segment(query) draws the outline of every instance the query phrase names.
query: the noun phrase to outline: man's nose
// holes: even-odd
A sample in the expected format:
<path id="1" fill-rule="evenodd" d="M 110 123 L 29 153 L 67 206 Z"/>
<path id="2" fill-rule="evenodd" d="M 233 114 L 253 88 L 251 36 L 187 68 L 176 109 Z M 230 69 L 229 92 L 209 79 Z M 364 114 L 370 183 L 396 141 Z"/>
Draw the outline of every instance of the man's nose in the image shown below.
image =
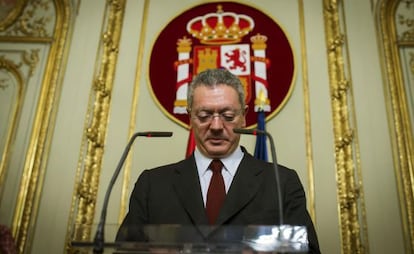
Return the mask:
<path id="1" fill-rule="evenodd" d="M 213 115 L 210 126 L 211 129 L 219 129 L 223 128 L 223 121 L 221 117 L 219 116 L 221 115 Z"/>

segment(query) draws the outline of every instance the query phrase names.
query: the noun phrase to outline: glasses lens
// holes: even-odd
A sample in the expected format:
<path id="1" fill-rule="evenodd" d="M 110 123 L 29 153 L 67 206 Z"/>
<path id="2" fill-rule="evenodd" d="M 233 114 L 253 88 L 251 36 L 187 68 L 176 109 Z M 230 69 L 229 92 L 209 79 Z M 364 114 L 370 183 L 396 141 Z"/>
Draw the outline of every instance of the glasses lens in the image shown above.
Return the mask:
<path id="1" fill-rule="evenodd" d="M 241 112 L 240 110 L 228 110 L 230 111 L 225 111 L 220 113 L 214 112 L 205 111 L 201 111 L 196 114 L 195 113 L 195 117 L 200 123 L 205 124 L 210 123 L 213 119 L 215 117 L 219 117 L 223 122 L 232 123 Z"/>

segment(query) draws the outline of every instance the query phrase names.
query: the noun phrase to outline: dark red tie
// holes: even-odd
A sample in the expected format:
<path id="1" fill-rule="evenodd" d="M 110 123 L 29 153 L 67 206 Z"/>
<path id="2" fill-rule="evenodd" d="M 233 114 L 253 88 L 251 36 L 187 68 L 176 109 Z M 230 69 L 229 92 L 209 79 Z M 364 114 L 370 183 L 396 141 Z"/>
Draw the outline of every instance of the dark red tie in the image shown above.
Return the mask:
<path id="1" fill-rule="evenodd" d="M 214 224 L 219 214 L 220 209 L 225 199 L 226 194 L 225 189 L 224 181 L 221 173 L 223 166 L 222 162 L 219 160 L 213 160 L 209 167 L 213 172 L 207 194 L 206 211 L 208 219 L 210 224 Z"/>

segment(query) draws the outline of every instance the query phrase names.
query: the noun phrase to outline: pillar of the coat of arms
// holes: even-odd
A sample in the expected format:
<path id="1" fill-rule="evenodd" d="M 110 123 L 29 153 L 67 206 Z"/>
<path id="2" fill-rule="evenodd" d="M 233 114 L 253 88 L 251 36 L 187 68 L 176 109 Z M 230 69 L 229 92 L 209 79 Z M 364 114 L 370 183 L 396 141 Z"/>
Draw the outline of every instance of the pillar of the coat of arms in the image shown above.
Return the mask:
<path id="1" fill-rule="evenodd" d="M 268 63 L 268 59 L 266 59 L 266 54 L 265 50 L 267 46 L 266 44 L 267 38 L 265 35 L 258 34 L 250 38 L 252 44 L 252 48 L 254 53 L 254 57 L 252 57 L 254 64 L 254 68 L 255 76 L 254 74 L 256 100 L 255 101 L 255 109 L 254 107 L 255 112 L 262 111 L 267 112 L 271 112 L 270 101 L 268 95 L 267 69 Z"/>
<path id="2" fill-rule="evenodd" d="M 187 100 L 187 91 L 189 82 L 191 81 L 189 71 L 189 66 L 191 61 L 190 56 L 192 41 L 185 36 L 177 41 L 177 47 L 178 59 L 175 63 L 175 65 L 177 72 L 176 94 L 176 98 L 174 104 L 174 114 L 186 114 Z"/>

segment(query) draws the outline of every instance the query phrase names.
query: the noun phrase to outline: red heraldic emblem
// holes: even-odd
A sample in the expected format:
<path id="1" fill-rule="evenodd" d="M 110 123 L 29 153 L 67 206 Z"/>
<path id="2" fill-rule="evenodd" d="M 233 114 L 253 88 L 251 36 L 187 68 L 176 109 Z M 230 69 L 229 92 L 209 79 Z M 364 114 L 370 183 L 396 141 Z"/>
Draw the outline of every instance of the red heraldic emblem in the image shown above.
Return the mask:
<path id="1" fill-rule="evenodd" d="M 243 4 L 232 2 L 221 2 L 204 4 L 194 7 L 175 18 L 160 34 L 154 45 L 150 61 L 150 84 L 156 100 L 168 117 L 176 121 L 184 127 L 188 127 L 187 104 L 187 90 L 193 76 L 209 68 L 225 68 L 240 78 L 244 87 L 246 95 L 246 104 L 256 112 L 261 111 L 266 113 L 268 118 L 273 117 L 280 109 L 287 100 L 293 87 L 295 70 L 293 52 L 285 34 L 279 26 L 270 18 L 258 10 Z M 255 125 L 257 120 L 256 114 L 252 113 L 247 116 L 247 126 Z M 159 70 L 166 70 L 165 75 L 160 75 Z M 171 42 L 175 38 L 175 48 Z"/>
<path id="2" fill-rule="evenodd" d="M 250 48 L 248 44 L 228 44 L 230 45 L 210 46 L 194 46 L 193 67 L 194 65 L 193 72 L 196 75 L 201 72 L 207 69 L 212 68 L 226 68 L 234 74 L 238 76 L 242 82 L 244 86 L 246 94 L 246 104 L 250 101 L 251 97 L 250 58 Z"/>

